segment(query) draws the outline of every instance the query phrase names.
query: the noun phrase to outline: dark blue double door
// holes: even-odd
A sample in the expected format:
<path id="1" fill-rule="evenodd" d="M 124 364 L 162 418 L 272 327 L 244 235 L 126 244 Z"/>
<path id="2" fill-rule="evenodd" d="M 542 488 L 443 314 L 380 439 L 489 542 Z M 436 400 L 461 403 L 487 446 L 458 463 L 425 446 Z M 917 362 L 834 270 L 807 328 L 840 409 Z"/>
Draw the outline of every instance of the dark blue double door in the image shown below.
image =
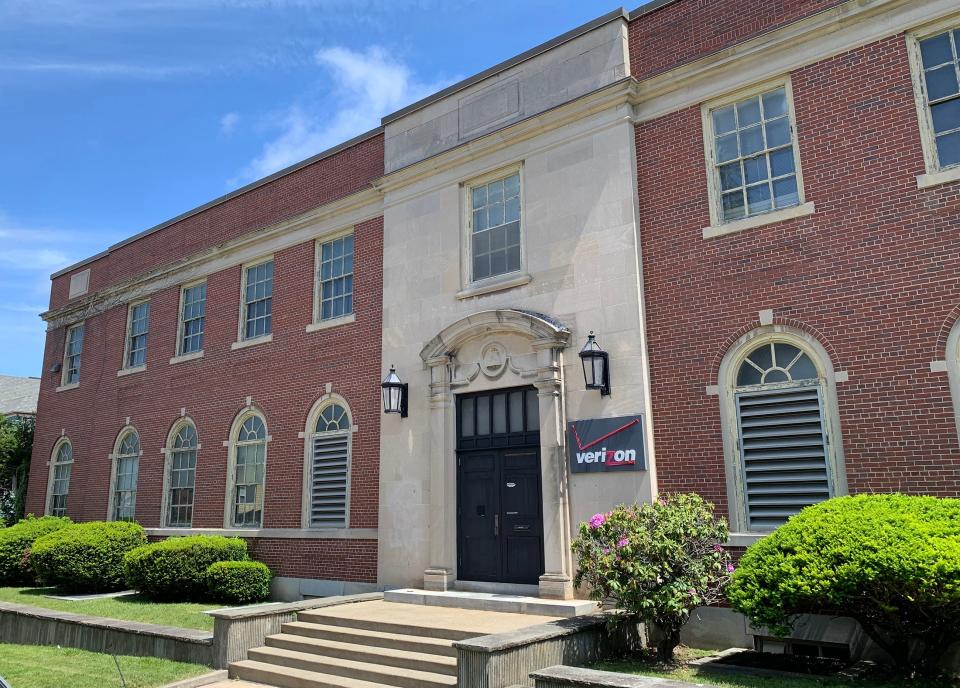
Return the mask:
<path id="1" fill-rule="evenodd" d="M 535 390 L 524 388 L 458 397 L 457 499 L 458 503 L 458 579 L 472 581 L 536 584 L 543 571 L 543 538 L 539 432 L 539 420 Z"/>

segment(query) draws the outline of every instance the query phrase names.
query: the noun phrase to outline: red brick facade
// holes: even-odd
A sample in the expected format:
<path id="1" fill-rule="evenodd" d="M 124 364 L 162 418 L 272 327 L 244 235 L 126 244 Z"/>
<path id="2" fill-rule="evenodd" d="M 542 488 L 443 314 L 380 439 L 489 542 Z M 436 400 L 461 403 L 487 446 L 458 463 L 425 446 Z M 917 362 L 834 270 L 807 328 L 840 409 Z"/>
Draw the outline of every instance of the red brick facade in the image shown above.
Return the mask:
<path id="1" fill-rule="evenodd" d="M 658 480 L 662 491 L 697 490 L 725 509 L 727 500 L 718 396 L 706 394 L 705 387 L 718 384 L 719 361 L 736 338 L 759 326 L 758 311 L 772 308 L 776 322 L 809 332 L 827 349 L 835 369 L 849 372 L 849 381 L 837 385 L 841 432 L 849 491 L 899 491 L 955 496 L 960 493 L 960 450 L 947 374 L 931 372 L 931 361 L 944 359 L 944 332 L 954 324 L 960 302 L 960 183 L 918 191 L 916 177 L 925 171 L 905 37 L 901 34 L 791 72 L 797 133 L 807 201 L 816 204 L 815 214 L 706 240 L 701 232 L 710 222 L 701 112 L 699 104 L 636 127 L 640 221 Z M 745 32 L 753 4 L 770 12 L 771 3 L 693 2 L 682 2 L 633 24 L 631 42 L 648 41 L 652 27 L 685 17 L 714 38 L 703 38 L 704 49 L 720 44 L 711 22 L 695 14 L 703 3 L 743 19 Z M 669 44 L 664 47 L 661 63 L 674 59 Z M 786 3 L 793 7 L 832 3 Z"/>

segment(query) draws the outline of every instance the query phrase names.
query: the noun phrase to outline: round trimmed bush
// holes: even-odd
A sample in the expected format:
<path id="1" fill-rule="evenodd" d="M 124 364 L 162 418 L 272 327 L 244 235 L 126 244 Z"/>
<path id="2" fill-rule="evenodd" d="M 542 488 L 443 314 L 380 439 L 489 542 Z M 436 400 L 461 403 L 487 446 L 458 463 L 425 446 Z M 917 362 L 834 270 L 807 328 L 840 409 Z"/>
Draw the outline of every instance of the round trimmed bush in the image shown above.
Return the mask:
<path id="1" fill-rule="evenodd" d="M 156 600 L 184 599 L 203 600 L 207 595 L 207 569 L 213 563 L 223 561 L 245 561 L 249 559 L 246 543 L 243 539 L 209 535 L 173 537 L 135 549 L 126 555 L 125 568 L 127 585 Z"/>
<path id="2" fill-rule="evenodd" d="M 263 601 L 269 598 L 272 573 L 265 564 L 255 561 L 221 561 L 210 565 L 207 570 L 208 589 L 212 599 L 227 604 L 249 604 Z"/>
<path id="3" fill-rule="evenodd" d="M 93 522 L 74 524 L 39 538 L 32 547 L 29 558 L 39 581 L 68 592 L 104 592 L 124 589 L 125 584 L 124 567 L 124 555 L 147 541 L 144 529 L 136 523 L 119 521 L 115 522 Z"/>
<path id="4" fill-rule="evenodd" d="M 797 615 L 807 613 L 853 616 L 877 644 L 888 652 L 901 669 L 933 670 L 950 643 L 960 639 L 960 531 L 960 499 L 885 494 L 838 498 L 807 508 L 746 551 L 726 593 L 733 608 L 748 616 L 755 625 L 769 627 L 776 635 L 787 636 Z"/>
<path id="5" fill-rule="evenodd" d="M 37 517 L 30 515 L 14 525 L 0 530 L 0 586 L 31 585 L 36 582 L 34 572 L 30 564 L 28 554 L 34 543 L 38 538 L 71 525 L 72 521 L 68 518 L 47 516 Z"/>

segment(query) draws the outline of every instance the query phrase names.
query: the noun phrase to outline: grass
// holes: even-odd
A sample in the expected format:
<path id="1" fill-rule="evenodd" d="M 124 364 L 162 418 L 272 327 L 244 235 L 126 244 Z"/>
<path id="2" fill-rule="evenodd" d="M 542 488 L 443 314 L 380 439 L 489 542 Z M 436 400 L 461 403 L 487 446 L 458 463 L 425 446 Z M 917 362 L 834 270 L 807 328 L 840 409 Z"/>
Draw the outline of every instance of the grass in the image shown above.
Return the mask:
<path id="1" fill-rule="evenodd" d="M 56 610 L 107 618 L 134 621 L 184 628 L 203 630 L 213 630 L 213 618 L 201 612 L 224 607 L 223 605 L 194 603 L 159 603 L 148 600 L 138 595 L 82 601 L 72 601 L 51 599 L 46 595 L 57 594 L 53 588 L 34 588 L 0 587 L 0 601 L 11 602 Z"/>
<path id="2" fill-rule="evenodd" d="M 685 662 L 714 654 L 710 651 L 679 647 L 676 653 L 678 662 L 672 666 L 659 663 L 649 655 L 639 655 L 617 660 L 601 662 L 590 668 L 628 674 L 652 676 L 728 688 L 936 688 L 949 688 L 958 684 L 949 681 L 924 679 L 908 680 L 901 678 L 877 679 L 853 679 L 822 677 L 784 677 L 780 678 L 753 676 L 746 674 L 699 674 L 696 669 L 686 666 Z"/>
<path id="3" fill-rule="evenodd" d="M 118 663 L 128 688 L 153 688 L 209 672 L 209 668 L 205 666 L 144 657 L 117 657 L 117 665 L 111 655 L 66 648 L 23 645 L 0 644 L 0 674 L 15 688 L 121 688 L 122 684 L 117 668 Z"/>

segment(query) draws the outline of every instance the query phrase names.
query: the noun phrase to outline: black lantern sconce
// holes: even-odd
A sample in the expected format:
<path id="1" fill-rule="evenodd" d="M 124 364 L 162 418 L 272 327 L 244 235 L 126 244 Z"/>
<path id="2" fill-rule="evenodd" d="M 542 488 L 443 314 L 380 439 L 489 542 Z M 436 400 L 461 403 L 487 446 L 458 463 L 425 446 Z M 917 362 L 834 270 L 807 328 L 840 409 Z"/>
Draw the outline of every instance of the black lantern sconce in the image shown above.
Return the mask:
<path id="1" fill-rule="evenodd" d="M 402 419 L 408 416 L 407 407 L 408 387 L 408 383 L 403 383 L 397 375 L 393 365 L 391 365 L 390 371 L 381 384 L 384 413 L 389 414 L 399 414 Z"/>
<path id="2" fill-rule="evenodd" d="M 587 341 L 579 353 L 582 362 L 586 389 L 599 389 L 602 396 L 610 396 L 609 355 L 596 342 L 594 332 L 590 331 Z"/>

